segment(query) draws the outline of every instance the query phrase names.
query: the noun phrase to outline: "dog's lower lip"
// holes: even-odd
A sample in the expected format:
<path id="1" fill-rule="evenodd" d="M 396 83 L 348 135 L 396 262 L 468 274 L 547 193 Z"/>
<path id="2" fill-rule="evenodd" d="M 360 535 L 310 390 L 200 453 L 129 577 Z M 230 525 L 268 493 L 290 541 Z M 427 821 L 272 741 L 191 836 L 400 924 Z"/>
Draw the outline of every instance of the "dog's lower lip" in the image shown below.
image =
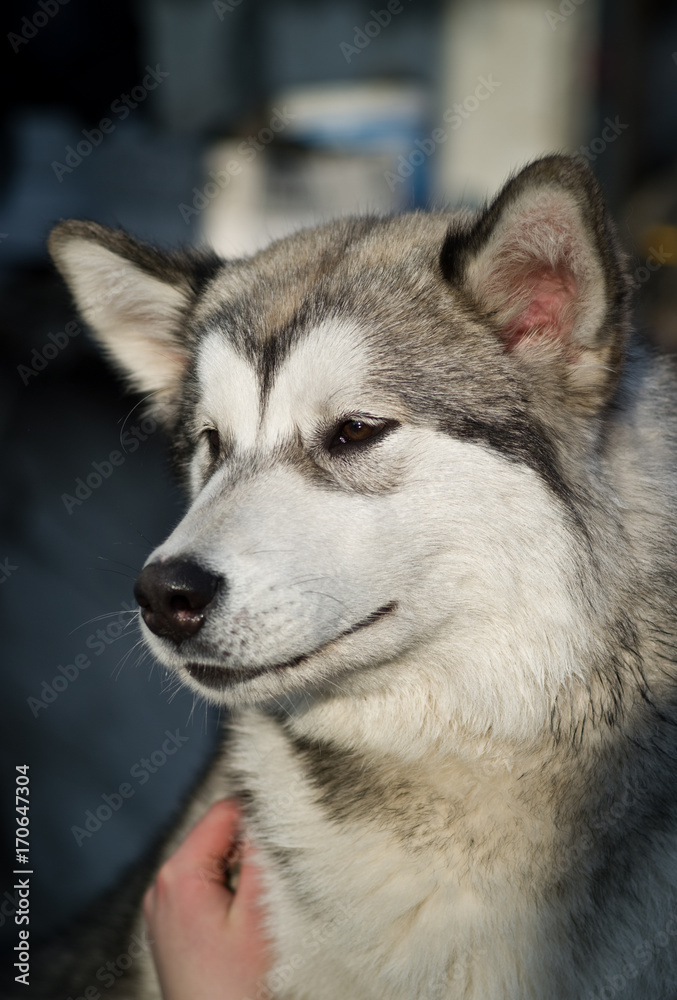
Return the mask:
<path id="1" fill-rule="evenodd" d="M 209 665 L 193 663 L 189 663 L 184 666 L 190 676 L 206 687 L 217 688 L 228 686 L 230 682 L 229 672 L 222 667 L 214 665 Z"/>
<path id="2" fill-rule="evenodd" d="M 265 666 L 248 670 L 242 673 L 229 668 L 213 664 L 188 663 L 184 665 L 189 675 L 206 687 L 217 688 L 224 688 L 230 686 L 234 683 L 246 681 L 266 673 L 278 671 L 296 666 L 300 663 L 341 639 L 357 631 L 374 623 L 394 611 L 398 603 L 393 601 L 381 607 L 322 646 L 285 662 Z"/>

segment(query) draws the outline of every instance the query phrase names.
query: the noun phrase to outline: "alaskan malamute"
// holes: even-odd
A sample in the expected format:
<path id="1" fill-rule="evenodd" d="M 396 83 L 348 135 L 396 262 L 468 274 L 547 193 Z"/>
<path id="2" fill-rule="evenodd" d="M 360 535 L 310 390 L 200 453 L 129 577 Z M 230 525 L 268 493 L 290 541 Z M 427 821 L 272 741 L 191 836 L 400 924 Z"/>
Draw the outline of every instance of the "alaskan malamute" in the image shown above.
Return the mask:
<path id="1" fill-rule="evenodd" d="M 288 1000 L 598 1000 L 613 997 L 659 1000 L 677 994 L 677 424 L 675 366 L 629 340 L 629 276 L 594 177 L 580 160 L 553 155 L 530 164 L 481 212 L 349 218 L 296 234 L 247 259 L 222 261 L 207 251 L 164 252 L 91 222 L 63 221 L 51 234 L 50 252 L 98 340 L 168 429 L 191 502 L 184 519 L 142 568 L 136 587 L 144 637 L 154 655 L 198 694 L 233 711 L 227 747 L 185 819 L 184 830 L 216 797 L 239 796 L 262 862 L 276 965 L 260 996 Z M 93 983 L 102 945 L 88 963 L 81 956 L 48 995 L 60 998 Z M 115 990 L 124 998 L 158 997 L 153 971 L 141 958 Z M 135 923 L 108 906 L 102 919 L 124 948 Z"/>

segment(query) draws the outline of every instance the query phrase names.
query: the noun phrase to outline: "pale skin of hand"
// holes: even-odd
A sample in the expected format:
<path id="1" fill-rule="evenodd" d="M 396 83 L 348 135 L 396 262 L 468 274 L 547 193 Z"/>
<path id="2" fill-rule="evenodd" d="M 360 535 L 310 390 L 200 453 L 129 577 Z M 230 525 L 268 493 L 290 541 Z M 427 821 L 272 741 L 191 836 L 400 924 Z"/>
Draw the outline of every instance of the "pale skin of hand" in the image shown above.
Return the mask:
<path id="1" fill-rule="evenodd" d="M 151 940 L 151 946 L 164 1000 L 256 1000 L 257 994 L 268 994 L 261 986 L 271 963 L 270 949 L 261 930 L 263 922 L 260 904 L 260 880 L 252 848 L 246 843 L 240 851 L 242 868 L 235 896 L 224 885 L 225 858 L 233 852 L 241 819 L 237 803 L 223 800 L 212 806 L 174 854 L 160 869 L 155 882 L 144 897 L 144 912 Z"/>

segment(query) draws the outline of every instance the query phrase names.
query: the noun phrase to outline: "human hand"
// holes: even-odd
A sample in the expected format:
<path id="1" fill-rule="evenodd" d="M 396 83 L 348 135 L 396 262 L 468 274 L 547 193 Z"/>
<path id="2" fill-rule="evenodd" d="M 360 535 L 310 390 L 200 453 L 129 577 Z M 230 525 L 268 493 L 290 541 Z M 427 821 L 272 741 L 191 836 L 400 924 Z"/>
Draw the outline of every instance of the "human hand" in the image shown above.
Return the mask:
<path id="1" fill-rule="evenodd" d="M 262 914 L 260 906 L 260 881 L 251 846 L 245 845 L 238 851 L 242 865 L 236 893 L 229 892 L 224 883 L 227 858 L 233 859 L 240 816 L 236 802 L 223 800 L 215 804 L 189 834 L 181 846 L 159 871 L 154 884 L 144 896 L 144 913 L 150 930 L 151 946 L 164 1000 L 254 1000 L 271 962 L 269 946 L 262 933 Z"/>

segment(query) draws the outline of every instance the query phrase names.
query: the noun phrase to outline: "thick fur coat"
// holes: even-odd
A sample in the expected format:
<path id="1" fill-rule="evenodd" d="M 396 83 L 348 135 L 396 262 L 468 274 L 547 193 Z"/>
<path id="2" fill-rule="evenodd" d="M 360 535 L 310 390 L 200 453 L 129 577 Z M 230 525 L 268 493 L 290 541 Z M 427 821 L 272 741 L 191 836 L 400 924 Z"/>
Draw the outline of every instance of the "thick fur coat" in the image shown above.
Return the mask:
<path id="1" fill-rule="evenodd" d="M 149 559 L 137 585 L 145 638 L 156 656 L 196 692 L 233 710 L 225 750 L 182 820 L 185 830 L 214 798 L 237 794 L 261 857 L 276 965 L 259 994 L 285 1000 L 595 1000 L 611 997 L 664 1000 L 677 995 L 676 417 L 675 368 L 629 340 L 629 278 L 595 180 L 581 161 L 553 155 L 527 166 L 479 213 L 347 219 L 293 235 L 248 259 L 223 262 L 206 252 L 165 253 L 92 223 L 61 222 L 49 246 L 87 324 L 166 426 L 191 501 L 184 519 Z M 91 984 L 105 946 L 61 963 L 45 996 Z M 148 1000 L 158 995 L 151 967 L 139 958 L 115 996 Z M 105 911 L 121 936 L 130 934 L 129 902 Z"/>

